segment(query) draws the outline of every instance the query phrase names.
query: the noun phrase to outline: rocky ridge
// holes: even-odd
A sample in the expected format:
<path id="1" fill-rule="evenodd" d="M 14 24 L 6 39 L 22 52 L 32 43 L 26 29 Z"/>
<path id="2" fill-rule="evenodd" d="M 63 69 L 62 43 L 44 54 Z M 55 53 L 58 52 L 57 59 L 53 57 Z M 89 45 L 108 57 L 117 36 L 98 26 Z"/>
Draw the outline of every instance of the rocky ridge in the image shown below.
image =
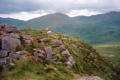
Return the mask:
<path id="1" fill-rule="evenodd" d="M 5 66 L 3 67 L 13 66 L 17 64 L 15 63 L 21 59 L 29 58 L 36 62 L 39 62 L 43 64 L 44 65 L 46 65 L 48 62 L 55 66 L 56 65 L 62 65 L 73 71 L 74 73 L 79 74 L 83 73 L 89 75 L 94 75 L 99 76 L 105 78 L 104 75 L 108 76 L 106 77 L 112 79 L 114 74 L 116 74 L 110 65 L 100 56 L 99 55 L 92 47 L 85 43 L 83 41 L 76 37 L 70 37 L 64 34 L 59 33 L 55 33 L 47 29 L 46 30 L 42 30 L 37 32 L 37 30 L 34 32 L 33 31 L 35 30 L 25 30 L 21 31 L 19 30 L 15 27 L 10 25 L 4 24 L 0 24 L 0 65 Z M 86 79 L 88 78 L 82 79 L 82 78 L 80 79 L 74 79 L 77 80 L 92 80 L 92 78 L 90 79 Z M 104 73 L 107 72 L 112 72 L 108 74 L 106 74 Z M 103 80 L 101 79 L 97 79 L 97 78 L 94 80 Z M 33 33 L 35 33 L 37 34 L 33 34 Z M 97 74 L 94 73 L 99 73 Z M 46 71 L 46 68 L 45 69 Z"/>

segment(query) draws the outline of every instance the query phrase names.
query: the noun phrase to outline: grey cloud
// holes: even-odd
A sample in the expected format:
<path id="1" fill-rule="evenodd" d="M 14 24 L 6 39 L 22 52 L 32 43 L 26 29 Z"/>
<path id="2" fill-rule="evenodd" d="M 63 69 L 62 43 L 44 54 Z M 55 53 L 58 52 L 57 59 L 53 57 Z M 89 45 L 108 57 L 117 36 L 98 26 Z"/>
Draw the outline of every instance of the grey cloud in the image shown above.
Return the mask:
<path id="1" fill-rule="evenodd" d="M 120 2 L 119 0 L 0 0 L 0 13 L 6 14 L 8 13 L 12 13 L 24 11 L 33 11 L 42 9 L 45 10 L 53 10 L 59 12 L 64 12 L 69 10 L 78 9 L 89 9 L 102 10 L 100 11 L 105 10 L 107 11 L 112 10 L 119 10 L 120 8 L 119 4 Z"/>

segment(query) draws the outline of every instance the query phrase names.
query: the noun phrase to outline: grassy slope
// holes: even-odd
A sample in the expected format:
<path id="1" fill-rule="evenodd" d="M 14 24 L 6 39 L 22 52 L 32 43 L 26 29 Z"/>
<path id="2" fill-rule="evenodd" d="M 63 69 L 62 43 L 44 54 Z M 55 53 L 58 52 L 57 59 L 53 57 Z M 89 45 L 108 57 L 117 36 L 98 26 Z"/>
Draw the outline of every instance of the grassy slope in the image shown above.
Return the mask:
<path id="1" fill-rule="evenodd" d="M 112 43 L 104 44 L 94 45 L 94 47 L 100 54 L 102 56 L 117 64 L 119 67 L 120 65 L 120 43 L 116 42 L 117 43 Z"/>
<path id="2" fill-rule="evenodd" d="M 37 62 L 31 59 L 31 57 L 17 61 L 15 66 L 9 66 L 9 68 L 4 69 L 2 75 L 3 78 L 0 80 L 71 80 L 74 78 L 81 76 L 94 75 L 99 76 L 105 79 L 106 80 L 117 80 L 112 78 L 114 77 L 111 77 L 117 73 L 113 70 L 113 67 L 100 56 L 99 55 L 92 47 L 85 43 L 83 41 L 76 37 L 63 37 L 63 34 L 58 33 L 54 33 L 57 39 L 62 40 L 66 48 L 67 49 L 68 49 L 70 53 L 74 58 L 77 64 L 77 66 L 76 66 L 71 69 L 68 69 L 64 66 L 66 65 L 59 65 L 51 64 L 48 60 Z M 40 35 L 46 35 L 46 31 L 44 30 L 37 30 L 25 29 L 21 31 L 23 31 L 23 34 L 30 34 L 34 37 Z M 24 49 L 30 53 L 27 55 L 31 55 L 33 47 L 34 48 L 41 49 L 41 45 L 38 45 L 40 44 L 36 42 L 36 38 L 32 45 L 22 45 L 20 49 Z M 50 46 L 53 50 L 55 53 L 60 54 L 61 52 L 61 50 L 57 50 L 57 48 L 55 48 L 59 45 L 51 45 L 50 42 L 53 38 L 51 37 L 47 37 L 45 41 L 44 41 L 46 46 Z M 54 58 L 52 59 L 57 58 L 58 61 L 64 61 L 64 56 L 60 57 L 52 57 Z M 76 46 L 72 46 L 73 43 Z M 108 73 L 105 73 L 106 72 Z"/>

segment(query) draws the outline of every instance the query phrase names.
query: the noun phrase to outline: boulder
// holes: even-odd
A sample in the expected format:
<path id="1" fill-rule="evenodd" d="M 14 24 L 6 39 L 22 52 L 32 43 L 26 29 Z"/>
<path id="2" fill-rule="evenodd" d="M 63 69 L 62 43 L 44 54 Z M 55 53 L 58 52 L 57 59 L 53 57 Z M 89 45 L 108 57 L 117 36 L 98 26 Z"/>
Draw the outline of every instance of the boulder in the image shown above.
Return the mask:
<path id="1" fill-rule="evenodd" d="M 51 47 L 44 47 L 44 50 L 46 54 L 48 59 L 51 59 L 53 54 L 54 54 L 52 51 Z"/>
<path id="2" fill-rule="evenodd" d="M 0 31 L 3 31 L 7 33 L 11 33 L 18 32 L 16 33 L 20 32 L 16 27 L 11 25 L 5 24 L 0 24 Z"/>
<path id="3" fill-rule="evenodd" d="M 60 46 L 56 48 L 58 49 L 65 50 L 66 49 L 64 45 L 60 45 Z"/>
<path id="4" fill-rule="evenodd" d="M 0 65 L 7 66 L 8 66 L 9 62 L 9 57 L 4 57 L 6 58 L 0 58 Z"/>
<path id="5" fill-rule="evenodd" d="M 21 45 L 21 43 L 19 39 L 17 39 L 19 38 L 14 36 L 13 38 L 13 34 L 11 37 L 11 34 L 7 34 L 5 35 L 0 37 L 0 50 L 7 50 L 8 51 L 15 50 L 17 46 Z"/>
<path id="6" fill-rule="evenodd" d="M 61 53 L 62 55 L 66 55 L 67 57 L 71 56 L 68 50 L 66 50 Z"/>
<path id="7" fill-rule="evenodd" d="M 60 40 L 55 39 L 53 40 L 52 40 L 51 44 L 56 44 L 61 45 L 62 43 L 62 41 Z"/>
<path id="8" fill-rule="evenodd" d="M 8 51 L 4 50 L 0 50 L 0 58 L 8 57 L 9 55 Z"/>
<path id="9" fill-rule="evenodd" d="M 29 35 L 21 35 L 21 40 L 23 40 L 25 44 L 32 44 L 32 37 Z"/>
<path id="10" fill-rule="evenodd" d="M 71 56 L 67 58 L 65 64 L 66 62 L 67 68 L 71 69 L 76 63 L 72 56 Z"/>
<path id="11" fill-rule="evenodd" d="M 20 51 L 17 51 L 16 54 L 20 55 L 24 55 L 28 52 L 24 50 Z"/>
<path id="12" fill-rule="evenodd" d="M 31 40 L 31 36 L 29 35 L 21 35 L 21 38 L 25 40 Z"/>

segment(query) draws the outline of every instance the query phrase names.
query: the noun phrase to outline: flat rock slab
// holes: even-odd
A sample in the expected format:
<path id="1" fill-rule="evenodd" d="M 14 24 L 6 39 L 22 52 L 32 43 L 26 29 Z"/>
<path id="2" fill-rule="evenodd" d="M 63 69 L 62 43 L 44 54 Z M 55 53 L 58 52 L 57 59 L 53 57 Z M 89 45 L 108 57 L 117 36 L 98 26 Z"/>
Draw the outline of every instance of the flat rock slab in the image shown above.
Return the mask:
<path id="1" fill-rule="evenodd" d="M 88 76 L 84 77 L 80 77 L 72 80 L 104 80 L 100 78 L 101 77 L 95 76 Z"/>

